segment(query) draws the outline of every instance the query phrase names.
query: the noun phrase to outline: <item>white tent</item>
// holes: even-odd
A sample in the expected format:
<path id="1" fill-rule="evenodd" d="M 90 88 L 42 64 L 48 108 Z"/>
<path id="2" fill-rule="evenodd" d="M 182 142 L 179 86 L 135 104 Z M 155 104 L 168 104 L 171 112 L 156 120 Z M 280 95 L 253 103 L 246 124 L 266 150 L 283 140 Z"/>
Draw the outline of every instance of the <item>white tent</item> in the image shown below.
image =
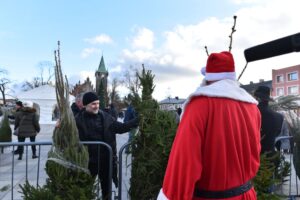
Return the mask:
<path id="1" fill-rule="evenodd" d="M 52 124 L 56 122 L 52 120 L 52 114 L 57 103 L 56 96 L 55 87 L 53 86 L 48 85 L 44 85 L 33 89 L 19 93 L 17 96 L 18 99 L 22 101 L 31 101 L 39 105 L 40 109 L 40 124 Z M 74 97 L 70 94 L 70 102 L 74 101 Z"/>

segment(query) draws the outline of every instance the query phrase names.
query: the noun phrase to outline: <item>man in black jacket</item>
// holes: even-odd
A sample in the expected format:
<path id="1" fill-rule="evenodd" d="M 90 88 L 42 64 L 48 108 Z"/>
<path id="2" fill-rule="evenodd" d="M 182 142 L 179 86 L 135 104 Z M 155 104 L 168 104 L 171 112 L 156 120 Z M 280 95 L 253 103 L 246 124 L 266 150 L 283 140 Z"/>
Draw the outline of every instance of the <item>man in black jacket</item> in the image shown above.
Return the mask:
<path id="1" fill-rule="evenodd" d="M 83 93 L 79 93 L 75 98 L 75 102 L 71 105 L 71 109 L 75 117 L 77 114 L 78 114 L 83 107 L 82 101 L 83 95 Z"/>
<path id="2" fill-rule="evenodd" d="M 259 102 L 258 107 L 261 113 L 262 120 L 261 131 L 261 153 L 269 153 L 269 155 L 273 155 L 275 151 L 274 146 L 275 148 L 275 138 L 280 134 L 283 121 L 283 117 L 281 114 L 274 111 L 269 107 L 269 101 L 273 99 L 270 98 L 270 88 L 266 86 L 259 86 L 256 90 L 254 94 L 254 95 L 258 101 Z"/>
<path id="3" fill-rule="evenodd" d="M 138 119 L 136 118 L 124 124 L 117 121 L 112 118 L 109 114 L 99 110 L 99 101 L 98 96 L 92 92 L 88 92 L 83 95 L 83 100 L 82 100 L 84 107 L 75 117 L 80 139 L 82 141 L 101 141 L 106 143 L 111 146 L 113 153 L 113 163 L 114 167 L 113 174 L 113 179 L 116 186 L 117 182 L 117 171 L 117 167 L 116 163 L 117 159 L 116 152 L 116 146 L 115 133 L 125 133 L 138 126 Z M 103 199 L 107 199 L 110 195 L 110 188 L 108 187 L 109 181 L 108 173 L 109 171 L 109 153 L 107 149 L 102 144 L 100 147 L 100 152 L 97 145 L 88 145 L 89 157 L 89 168 L 91 175 L 95 177 L 98 175 L 100 179 L 102 191 L 102 195 Z"/>

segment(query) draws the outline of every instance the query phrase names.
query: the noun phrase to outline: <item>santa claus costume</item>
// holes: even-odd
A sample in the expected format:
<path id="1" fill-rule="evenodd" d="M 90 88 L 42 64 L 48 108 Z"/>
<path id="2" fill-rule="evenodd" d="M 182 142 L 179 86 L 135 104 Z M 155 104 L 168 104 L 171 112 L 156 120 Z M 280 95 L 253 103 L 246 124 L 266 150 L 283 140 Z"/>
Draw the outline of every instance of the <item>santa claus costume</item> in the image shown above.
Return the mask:
<path id="1" fill-rule="evenodd" d="M 261 118 L 260 113 L 257 107 L 257 101 L 243 89 L 239 87 L 239 83 L 235 80 L 234 61 L 230 52 L 212 53 L 208 59 L 205 71 L 205 79 L 202 85 L 192 94 L 188 98 L 184 106 L 181 120 L 176 135 L 169 158 L 168 165 L 166 170 L 162 188 L 158 196 L 158 200 L 194 200 L 213 199 L 236 200 L 256 200 L 256 193 L 251 183 L 251 181 L 258 171 L 260 154 L 260 134 Z"/>

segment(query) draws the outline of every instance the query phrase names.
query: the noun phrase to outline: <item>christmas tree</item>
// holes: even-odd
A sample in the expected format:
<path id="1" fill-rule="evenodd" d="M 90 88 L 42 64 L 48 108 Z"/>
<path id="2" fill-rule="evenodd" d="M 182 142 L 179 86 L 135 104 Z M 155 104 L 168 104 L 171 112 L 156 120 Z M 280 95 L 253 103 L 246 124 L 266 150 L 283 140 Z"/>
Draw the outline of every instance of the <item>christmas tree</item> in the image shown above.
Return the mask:
<path id="1" fill-rule="evenodd" d="M 12 140 L 12 131 L 10 127 L 8 116 L 8 115 L 7 111 L 3 109 L 2 111 L 3 115 L 2 122 L 1 120 L 0 133 L 0 142 L 11 142 Z M 2 147 L 1 150 L 2 154 L 3 152 L 3 148 L 5 147 Z"/>
<path id="2" fill-rule="evenodd" d="M 165 170 L 167 165 L 169 155 L 177 127 L 173 113 L 160 110 L 157 102 L 152 98 L 152 94 L 155 88 L 154 83 L 154 76 L 150 70 L 146 70 L 144 66 L 143 66 L 142 71 L 138 75 L 142 90 L 142 95 L 141 97 L 136 93 L 131 94 L 132 99 L 132 103 L 141 117 L 139 129 L 139 133 L 134 137 L 132 147 L 132 176 L 130 181 L 131 185 L 129 193 L 132 200 L 149 199 L 156 199 L 162 184 Z"/>
<path id="3" fill-rule="evenodd" d="M 79 143 L 79 139 L 78 132 L 73 114 L 70 107 L 69 98 L 69 89 L 67 81 L 65 82 L 62 74 L 59 47 L 57 52 L 55 50 L 55 60 L 56 64 L 55 69 L 56 89 L 56 93 L 59 111 L 60 111 L 60 120 L 59 125 L 54 129 L 53 138 L 53 145 L 48 154 L 48 159 L 46 165 L 46 171 L 49 177 L 46 182 L 46 186 L 35 188 L 27 182 L 24 186 L 21 186 L 22 191 L 25 200 L 42 199 L 56 199 L 60 200 L 67 199 L 71 200 L 76 199 L 89 200 L 95 198 L 94 187 L 94 181 L 88 170 L 88 152 L 85 146 Z"/>

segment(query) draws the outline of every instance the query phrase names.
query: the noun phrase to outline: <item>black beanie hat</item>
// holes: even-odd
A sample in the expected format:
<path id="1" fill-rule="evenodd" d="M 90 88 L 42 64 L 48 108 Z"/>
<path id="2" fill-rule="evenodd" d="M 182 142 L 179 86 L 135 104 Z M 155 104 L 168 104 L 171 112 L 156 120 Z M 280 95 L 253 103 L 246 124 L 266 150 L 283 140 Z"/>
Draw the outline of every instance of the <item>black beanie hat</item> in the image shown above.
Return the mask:
<path id="1" fill-rule="evenodd" d="M 17 105 L 22 107 L 23 105 L 22 101 L 17 101 L 16 104 Z"/>
<path id="2" fill-rule="evenodd" d="M 93 92 L 86 92 L 83 96 L 82 102 L 84 106 L 85 106 L 94 101 L 99 100 L 98 96 Z"/>

